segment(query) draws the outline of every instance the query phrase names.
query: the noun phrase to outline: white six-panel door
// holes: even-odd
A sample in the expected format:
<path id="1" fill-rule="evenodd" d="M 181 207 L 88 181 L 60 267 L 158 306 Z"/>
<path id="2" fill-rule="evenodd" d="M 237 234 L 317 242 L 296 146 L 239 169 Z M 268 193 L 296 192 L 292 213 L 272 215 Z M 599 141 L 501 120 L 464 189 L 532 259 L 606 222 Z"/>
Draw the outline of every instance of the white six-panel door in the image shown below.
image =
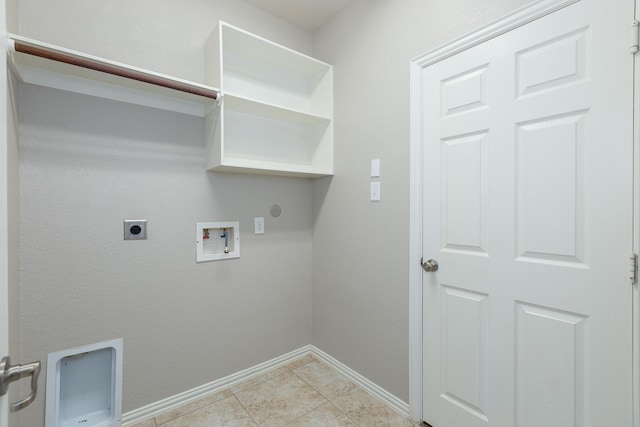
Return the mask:
<path id="1" fill-rule="evenodd" d="M 632 286 L 628 279 L 628 256 L 632 249 L 633 99 L 633 57 L 629 53 L 629 24 L 633 18 L 633 0 L 583 0 L 425 68 L 422 73 L 423 124 L 423 255 L 438 260 L 439 271 L 423 275 L 423 418 L 435 427 L 578 427 L 632 427 Z"/>

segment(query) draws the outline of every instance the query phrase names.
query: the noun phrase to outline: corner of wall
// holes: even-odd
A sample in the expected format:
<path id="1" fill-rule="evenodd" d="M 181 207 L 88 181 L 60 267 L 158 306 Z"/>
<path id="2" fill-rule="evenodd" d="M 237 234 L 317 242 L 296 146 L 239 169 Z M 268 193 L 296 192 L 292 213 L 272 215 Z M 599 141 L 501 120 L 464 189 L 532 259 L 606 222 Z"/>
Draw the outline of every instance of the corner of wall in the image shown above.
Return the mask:
<path id="1" fill-rule="evenodd" d="M 7 31 L 11 33 L 17 33 L 19 26 L 19 0 L 6 0 L 6 21 Z"/>

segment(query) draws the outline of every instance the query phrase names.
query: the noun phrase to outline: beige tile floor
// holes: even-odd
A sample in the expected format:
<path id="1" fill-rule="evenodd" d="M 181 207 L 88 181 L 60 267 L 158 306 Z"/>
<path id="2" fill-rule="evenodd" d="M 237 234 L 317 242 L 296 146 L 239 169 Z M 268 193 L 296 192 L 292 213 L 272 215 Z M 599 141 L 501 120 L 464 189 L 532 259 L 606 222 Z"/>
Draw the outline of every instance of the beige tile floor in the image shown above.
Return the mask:
<path id="1" fill-rule="evenodd" d="M 219 392 L 211 394 L 176 409 L 161 414 L 150 420 L 137 424 L 132 427 L 212 427 L 216 426 L 323 427 L 356 427 L 360 426 L 413 427 L 412 423 L 352 382 L 348 378 L 312 356 L 308 355 L 302 358 Z"/>

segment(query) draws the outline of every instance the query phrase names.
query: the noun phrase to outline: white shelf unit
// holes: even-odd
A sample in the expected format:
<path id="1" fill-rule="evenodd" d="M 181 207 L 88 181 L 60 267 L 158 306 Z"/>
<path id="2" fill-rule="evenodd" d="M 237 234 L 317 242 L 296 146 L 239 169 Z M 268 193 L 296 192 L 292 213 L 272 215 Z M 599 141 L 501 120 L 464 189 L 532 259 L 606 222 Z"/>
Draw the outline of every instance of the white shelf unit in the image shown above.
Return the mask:
<path id="1" fill-rule="evenodd" d="M 203 117 L 215 110 L 217 106 L 216 100 L 218 89 L 202 84 L 143 69 L 13 34 L 7 34 L 8 53 L 11 66 L 23 82 L 48 87 L 172 111 Z"/>
<path id="2" fill-rule="evenodd" d="M 207 117 L 208 161 L 208 170 L 313 177 L 333 175 L 333 122 L 332 66 L 240 29 L 221 21 L 206 43 L 206 67 L 207 83 L 219 87 L 222 95 L 221 108 Z"/>

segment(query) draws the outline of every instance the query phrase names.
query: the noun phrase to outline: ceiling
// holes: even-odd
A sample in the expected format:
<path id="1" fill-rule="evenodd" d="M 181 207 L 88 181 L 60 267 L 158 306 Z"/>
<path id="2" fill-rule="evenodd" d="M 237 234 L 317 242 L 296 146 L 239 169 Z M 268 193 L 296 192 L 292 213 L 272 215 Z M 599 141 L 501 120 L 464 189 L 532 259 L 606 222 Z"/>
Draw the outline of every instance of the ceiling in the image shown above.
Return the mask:
<path id="1" fill-rule="evenodd" d="M 318 29 L 328 21 L 338 12 L 353 0 L 246 0 L 244 1 L 262 9 L 271 14 L 284 19 L 302 28 L 312 32 Z"/>

